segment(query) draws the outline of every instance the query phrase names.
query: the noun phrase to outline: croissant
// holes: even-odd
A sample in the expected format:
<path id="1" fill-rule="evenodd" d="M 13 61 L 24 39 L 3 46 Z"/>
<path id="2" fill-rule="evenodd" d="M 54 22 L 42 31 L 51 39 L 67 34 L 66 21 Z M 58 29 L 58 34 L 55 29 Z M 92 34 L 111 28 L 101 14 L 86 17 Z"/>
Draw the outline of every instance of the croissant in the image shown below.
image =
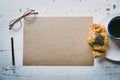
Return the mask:
<path id="1" fill-rule="evenodd" d="M 108 37 L 105 27 L 99 24 L 91 24 L 90 27 L 90 31 L 88 35 L 87 41 L 92 50 L 93 57 L 100 57 L 104 55 L 105 55 L 106 51 L 107 51 L 108 41 Z"/>

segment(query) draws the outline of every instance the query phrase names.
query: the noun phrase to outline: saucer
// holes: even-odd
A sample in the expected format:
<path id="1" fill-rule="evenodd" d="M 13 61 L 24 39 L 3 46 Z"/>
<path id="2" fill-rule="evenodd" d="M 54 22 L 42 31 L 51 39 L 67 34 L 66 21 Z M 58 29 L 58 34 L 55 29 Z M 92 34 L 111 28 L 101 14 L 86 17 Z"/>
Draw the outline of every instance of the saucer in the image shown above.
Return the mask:
<path id="1" fill-rule="evenodd" d="M 120 61 L 120 43 L 117 43 L 111 39 L 110 40 L 110 36 L 109 38 L 108 49 L 105 56 L 106 58 L 114 61 Z M 107 29 L 107 27 L 111 19 L 112 19 L 117 16 L 120 16 L 120 13 L 115 13 L 117 14 L 113 14 L 109 15 L 101 20 L 100 24 L 106 27 L 106 31 Z M 108 32 L 107 31 L 107 33 L 108 33 Z"/>

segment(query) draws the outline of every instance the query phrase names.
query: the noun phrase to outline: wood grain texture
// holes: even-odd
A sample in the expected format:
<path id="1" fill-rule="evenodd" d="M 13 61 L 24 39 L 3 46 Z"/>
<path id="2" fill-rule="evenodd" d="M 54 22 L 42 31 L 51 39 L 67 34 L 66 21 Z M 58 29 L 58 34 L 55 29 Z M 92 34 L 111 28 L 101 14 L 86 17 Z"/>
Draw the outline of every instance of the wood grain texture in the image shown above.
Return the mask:
<path id="1" fill-rule="evenodd" d="M 116 62 L 105 59 L 95 59 L 94 62 L 94 67 L 68 67 L 59 67 L 47 66 L 39 67 L 39 68 L 35 66 L 29 67 L 27 66 L 23 67 L 23 42 L 23 29 L 17 32 L 11 32 L 8 30 L 8 26 L 9 22 L 10 21 L 22 15 L 28 8 L 37 10 L 37 11 L 41 13 L 37 16 L 47 17 L 56 16 L 93 16 L 93 22 L 96 23 L 100 23 L 100 22 L 102 19 L 110 14 L 119 13 L 120 9 L 120 4 L 119 0 L 34 0 L 36 1 L 28 0 L 2 0 L 0 2 L 0 48 L 0 80 L 35 80 L 33 79 L 40 80 L 67 80 L 65 79 L 74 80 L 119 80 L 120 78 L 120 62 Z M 14 67 L 12 65 L 11 52 L 10 37 L 13 36 L 15 40 L 15 52 L 16 68 L 16 72 L 17 73 L 13 74 L 13 68 L 11 68 L 9 69 L 10 66 Z M 114 9 L 113 10 L 113 5 L 116 5 L 116 8 Z M 111 9 L 109 10 L 111 11 L 106 11 L 107 8 Z"/>

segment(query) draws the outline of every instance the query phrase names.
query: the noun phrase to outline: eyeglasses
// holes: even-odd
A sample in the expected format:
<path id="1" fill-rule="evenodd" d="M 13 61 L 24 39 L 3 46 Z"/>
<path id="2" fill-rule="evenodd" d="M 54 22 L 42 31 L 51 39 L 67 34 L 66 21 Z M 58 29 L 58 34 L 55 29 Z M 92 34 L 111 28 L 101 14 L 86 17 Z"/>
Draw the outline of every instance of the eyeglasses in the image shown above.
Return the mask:
<path id="1" fill-rule="evenodd" d="M 16 31 L 22 28 L 22 23 L 21 19 L 23 19 L 23 18 L 29 22 L 31 22 L 35 20 L 36 17 L 37 16 L 35 15 L 39 13 L 34 11 L 36 10 L 30 9 L 23 14 L 23 15 L 16 19 L 11 20 L 9 24 L 9 30 L 13 30 Z M 26 17 L 29 15 L 33 15 L 33 18 L 31 20 L 28 18 Z M 17 23 L 19 22 L 20 25 L 15 28 L 14 25 Z"/>

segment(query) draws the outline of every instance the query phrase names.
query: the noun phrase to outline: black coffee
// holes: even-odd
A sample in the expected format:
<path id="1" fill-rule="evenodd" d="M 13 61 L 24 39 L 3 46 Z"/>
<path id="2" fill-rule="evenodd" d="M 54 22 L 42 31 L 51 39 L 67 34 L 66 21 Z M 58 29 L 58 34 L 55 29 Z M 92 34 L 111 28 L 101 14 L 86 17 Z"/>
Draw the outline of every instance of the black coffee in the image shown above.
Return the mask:
<path id="1" fill-rule="evenodd" d="M 109 34 L 113 36 L 114 37 L 120 38 L 120 16 L 113 18 L 110 22 L 108 26 L 108 30 Z"/>

